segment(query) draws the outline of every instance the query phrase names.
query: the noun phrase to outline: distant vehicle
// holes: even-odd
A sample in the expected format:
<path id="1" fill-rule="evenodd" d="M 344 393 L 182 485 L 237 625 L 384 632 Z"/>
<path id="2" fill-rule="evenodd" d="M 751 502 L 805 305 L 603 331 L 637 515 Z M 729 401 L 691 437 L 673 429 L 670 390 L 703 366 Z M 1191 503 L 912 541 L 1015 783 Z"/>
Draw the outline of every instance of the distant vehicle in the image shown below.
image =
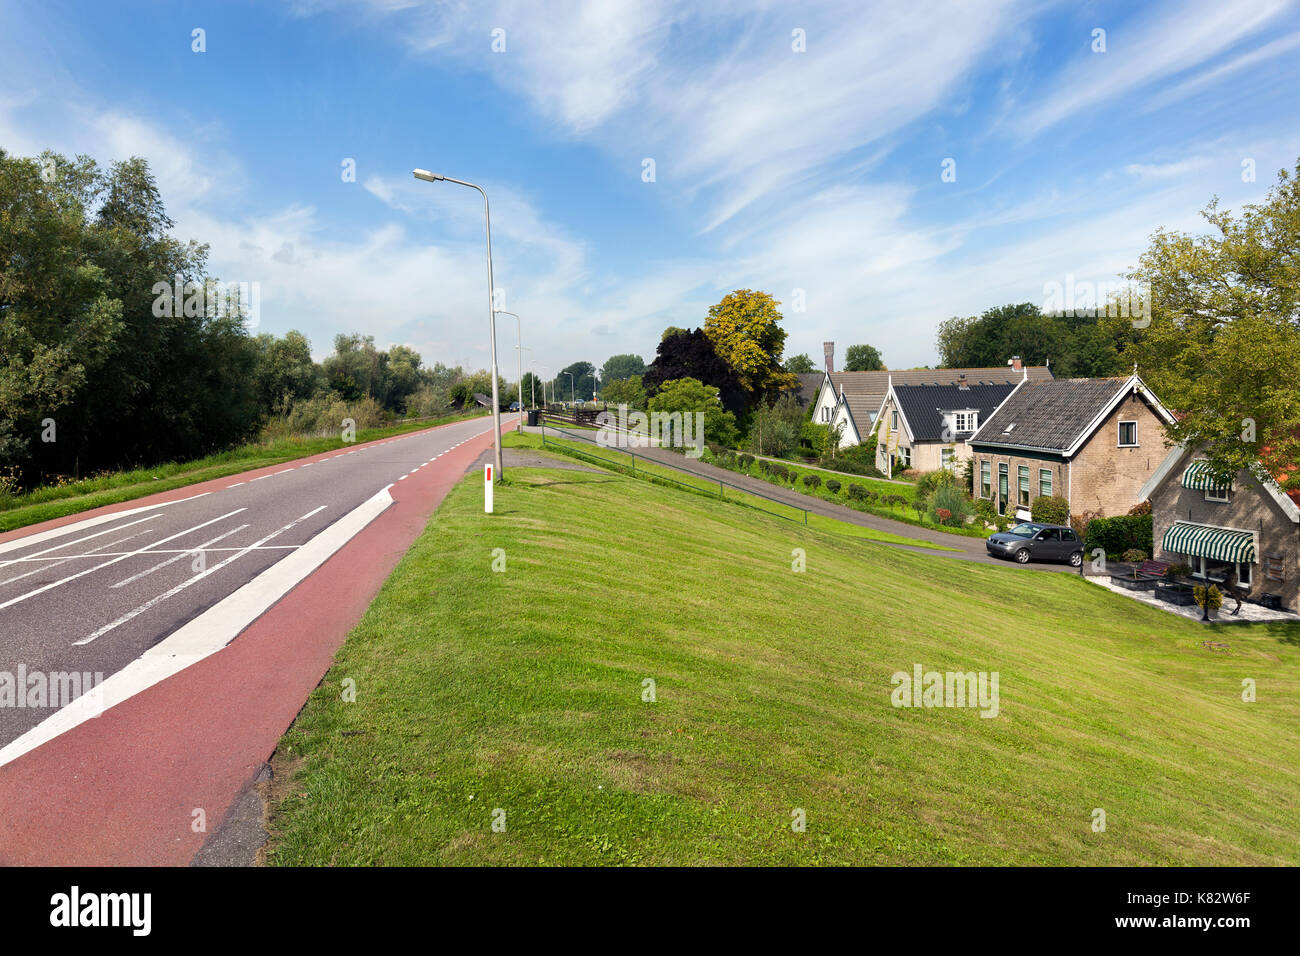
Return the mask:
<path id="1" fill-rule="evenodd" d="M 986 550 L 992 557 L 1011 558 L 1024 565 L 1031 560 L 1066 561 L 1077 568 L 1082 562 L 1083 553 L 1082 544 L 1074 530 L 1066 526 L 1026 522 L 1019 524 L 1007 531 L 993 534 L 986 540 Z"/>
<path id="2" fill-rule="evenodd" d="M 518 411 L 522 409 L 520 402 L 514 400 L 509 407 L 509 411 L 513 412 Z"/>

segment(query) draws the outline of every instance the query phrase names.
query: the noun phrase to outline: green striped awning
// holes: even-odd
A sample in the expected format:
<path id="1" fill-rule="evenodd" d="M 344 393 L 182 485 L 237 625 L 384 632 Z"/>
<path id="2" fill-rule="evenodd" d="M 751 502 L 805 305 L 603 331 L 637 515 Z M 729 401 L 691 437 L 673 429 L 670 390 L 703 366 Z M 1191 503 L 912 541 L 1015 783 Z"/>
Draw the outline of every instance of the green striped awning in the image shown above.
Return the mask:
<path id="1" fill-rule="evenodd" d="M 1192 462 L 1184 472 L 1181 483 L 1186 488 L 1213 492 L 1216 497 L 1223 497 L 1229 489 L 1215 480 L 1214 476 L 1209 472 L 1209 463 L 1204 460 L 1197 460 Z"/>
<path id="2" fill-rule="evenodd" d="M 1251 563 L 1255 562 L 1255 546 L 1253 532 L 1213 527 L 1185 522 L 1175 522 L 1165 531 L 1162 541 L 1163 551 L 1188 555 L 1203 556 L 1217 561 Z"/>

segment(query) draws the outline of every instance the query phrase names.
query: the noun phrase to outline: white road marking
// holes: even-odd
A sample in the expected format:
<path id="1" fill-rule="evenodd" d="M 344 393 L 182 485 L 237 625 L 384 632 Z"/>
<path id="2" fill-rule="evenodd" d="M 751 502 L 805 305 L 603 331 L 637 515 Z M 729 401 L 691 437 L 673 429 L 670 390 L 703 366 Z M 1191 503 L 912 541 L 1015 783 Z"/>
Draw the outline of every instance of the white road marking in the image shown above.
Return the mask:
<path id="1" fill-rule="evenodd" d="M 145 577 L 162 568 L 170 565 L 185 556 L 206 549 L 212 544 L 248 527 L 247 523 L 222 534 L 189 550 L 178 550 L 175 556 L 110 586 L 115 589 L 119 588 Z M 149 553 L 160 553 L 155 550 Z"/>
<path id="2" fill-rule="evenodd" d="M 104 535 L 113 533 L 142 522 L 151 520 L 161 515 L 151 515 L 86 537 L 54 546 L 24 557 L 0 562 L 0 568 L 19 561 L 36 559 L 48 553 L 98 538 Z"/>
<path id="3" fill-rule="evenodd" d="M 220 650 L 392 504 L 388 486 L 289 555 L 186 624 L 86 694 L 55 713 L 0 750 L 0 767 L 10 762 Z"/>
<path id="4" fill-rule="evenodd" d="M 151 547 L 163 544 L 248 509 L 240 508 L 163 539 L 145 547 L 114 558 L 108 561 L 64 578 L 50 583 L 0 604 L 1 610 L 83 576 L 131 557 L 145 552 Z"/>
<path id="5" fill-rule="evenodd" d="M 227 489 L 237 487 L 246 483 L 246 482 L 241 481 L 228 486 L 227 485 Z"/>
<path id="6" fill-rule="evenodd" d="M 115 520 L 196 499 L 212 493 L 205 492 L 181 499 L 100 515 L 67 525 L 20 537 L 0 544 L 0 554 L 80 531 Z"/>
<path id="7" fill-rule="evenodd" d="M 54 558 L 49 557 L 25 559 L 15 559 L 15 561 L 25 560 L 29 561 L 52 562 L 4 581 L 0 582 L 0 586 L 9 584 L 35 574 L 45 572 L 75 559 L 89 557 L 99 558 L 110 556 L 111 553 L 96 553 L 103 549 L 130 540 L 148 532 L 149 528 L 136 533 L 103 545 L 84 554 L 61 556 Z"/>
<path id="8" fill-rule="evenodd" d="M 233 562 L 266 542 L 291 529 L 304 520 L 314 515 L 326 507 L 322 505 L 257 541 L 254 545 L 241 550 L 220 562 L 188 579 L 164 593 L 153 598 L 110 623 L 103 626 L 85 638 L 75 642 L 73 646 L 82 646 L 88 644 L 124 623 L 128 622 L 137 616 Z"/>

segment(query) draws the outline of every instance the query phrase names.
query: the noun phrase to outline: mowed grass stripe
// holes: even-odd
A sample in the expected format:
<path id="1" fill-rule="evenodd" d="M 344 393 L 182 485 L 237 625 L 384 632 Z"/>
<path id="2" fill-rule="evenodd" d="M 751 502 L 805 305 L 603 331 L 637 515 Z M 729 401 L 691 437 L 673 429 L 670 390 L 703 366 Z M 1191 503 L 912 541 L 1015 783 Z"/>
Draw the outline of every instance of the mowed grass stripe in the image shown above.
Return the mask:
<path id="1" fill-rule="evenodd" d="M 276 864 L 1029 864 L 1279 864 L 1296 862 L 1300 795 L 1296 626 L 1203 626 L 1120 598 L 1070 575 L 1036 574 L 916 554 L 820 531 L 620 475 L 516 468 L 496 494 L 496 515 L 484 515 L 477 475 L 457 486 L 396 570 L 282 743 L 276 759 L 284 791 L 274 808 L 268 859 Z M 895 709 L 889 676 L 918 662 L 933 670 L 999 671 L 1000 716 L 984 720 L 975 709 Z M 1259 701 L 1241 702 L 1244 677 L 1258 681 Z M 493 548 L 506 550 L 507 572 L 491 572 Z M 807 571 L 791 572 L 794 547 L 807 551 Z M 642 702 L 642 679 L 656 681 L 657 702 Z M 1093 809 L 1107 811 L 1106 832 L 1091 831 Z M 339 699 L 345 677 L 356 681 L 356 702 Z M 807 833 L 790 829 L 796 807 L 807 815 Z M 494 808 L 505 810 L 505 832 L 492 832 Z"/>

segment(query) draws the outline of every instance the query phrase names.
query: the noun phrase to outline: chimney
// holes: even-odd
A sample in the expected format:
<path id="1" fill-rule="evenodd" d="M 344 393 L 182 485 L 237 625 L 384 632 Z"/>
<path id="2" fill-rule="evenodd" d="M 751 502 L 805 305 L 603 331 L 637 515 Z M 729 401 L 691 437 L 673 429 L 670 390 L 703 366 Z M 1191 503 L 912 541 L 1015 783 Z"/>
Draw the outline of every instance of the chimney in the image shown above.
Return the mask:
<path id="1" fill-rule="evenodd" d="M 834 369 L 833 364 L 834 346 L 834 342 L 824 342 L 825 371 L 829 374 L 834 374 Z"/>
<path id="2" fill-rule="evenodd" d="M 1015 355 L 1009 360 L 1008 364 L 1015 370 L 1022 370 L 1023 366 L 1021 356 Z"/>
<path id="3" fill-rule="evenodd" d="M 958 386 L 960 390 L 969 390 L 969 387 L 967 383 L 965 373 L 962 373 L 959 375 Z"/>

